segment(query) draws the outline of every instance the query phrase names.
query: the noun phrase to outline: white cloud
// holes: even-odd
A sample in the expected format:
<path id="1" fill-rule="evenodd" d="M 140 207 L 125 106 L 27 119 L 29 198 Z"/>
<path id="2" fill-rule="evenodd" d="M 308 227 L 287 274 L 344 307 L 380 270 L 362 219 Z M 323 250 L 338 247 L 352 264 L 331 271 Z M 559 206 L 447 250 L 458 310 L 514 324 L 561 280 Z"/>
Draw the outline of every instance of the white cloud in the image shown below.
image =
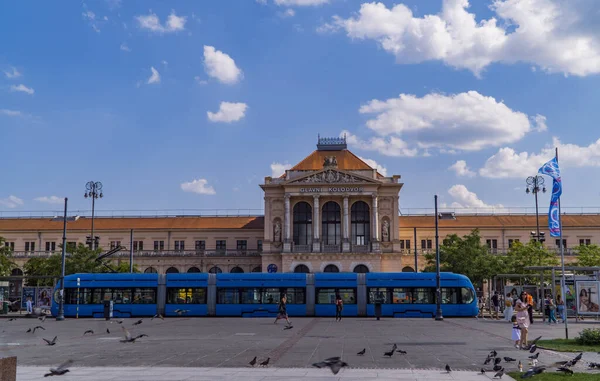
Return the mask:
<path id="1" fill-rule="evenodd" d="M 181 184 L 181 189 L 186 192 L 190 192 L 200 194 L 210 195 L 214 195 L 217 193 L 212 186 L 208 186 L 208 181 L 205 179 L 199 179 L 189 182 L 185 182 Z"/>
<path id="2" fill-rule="evenodd" d="M 22 75 L 15 67 L 11 67 L 10 71 L 6 71 L 5 69 L 4 73 L 7 78 L 12 79 L 20 77 Z"/>
<path id="3" fill-rule="evenodd" d="M 256 4 L 257 3 L 261 5 L 265 5 L 267 4 L 267 0 L 256 0 Z"/>
<path id="4" fill-rule="evenodd" d="M 397 135 L 408 141 L 413 141 L 420 148 L 427 148 L 471 150 L 479 150 L 491 146 L 498 146 L 520 140 L 533 128 L 531 122 L 526 114 L 511 109 L 503 103 L 474 91 L 449 95 L 435 93 L 427 94 L 421 98 L 410 94 L 402 94 L 398 97 L 385 100 L 373 100 L 360 107 L 359 112 L 363 114 L 374 114 L 374 118 L 367 121 L 366 126 L 380 136 Z M 544 122 L 545 118 L 538 114 L 533 121 Z"/>
<path id="5" fill-rule="evenodd" d="M 15 208 L 24 204 L 23 200 L 11 194 L 8 198 L 0 199 L 0 205 L 1 205 L 8 208 Z"/>
<path id="6" fill-rule="evenodd" d="M 358 156 L 358 157 L 368 165 L 373 168 L 377 170 L 381 175 L 386 176 L 387 176 L 387 168 L 386 168 L 382 165 L 381 165 L 374 160 L 372 159 L 365 158 Z"/>
<path id="7" fill-rule="evenodd" d="M 168 62 L 166 60 L 162 60 L 161 62 L 165 67 L 168 66 Z"/>
<path id="8" fill-rule="evenodd" d="M 290 169 L 293 166 L 288 163 L 280 163 L 274 162 L 270 165 L 272 173 L 272 178 L 277 178 L 284 174 L 286 170 Z"/>
<path id="9" fill-rule="evenodd" d="M 508 63 L 525 62 L 541 67 L 544 71 L 583 76 L 600 73 L 600 30 L 598 22 L 597 0 L 578 0 L 574 1 L 552 0 L 494 0 L 490 8 L 495 13 L 494 17 L 477 21 L 477 16 L 467 11 L 469 0 L 444 0 L 441 11 L 437 14 L 428 14 L 421 18 L 414 16 L 412 10 L 402 3 L 389 8 L 381 3 L 363 3 L 357 14 L 346 19 L 335 15 L 328 28 L 344 29 L 349 38 L 375 40 L 385 50 L 395 56 L 398 63 L 417 63 L 432 60 L 440 60 L 453 67 L 467 69 L 478 75 L 490 64 L 496 62 Z"/>
<path id="10" fill-rule="evenodd" d="M 491 205 L 487 204 L 478 197 L 475 193 L 468 190 L 466 186 L 458 184 L 451 187 L 447 192 L 456 200 L 451 205 L 451 207 L 460 208 L 479 208 L 477 209 L 486 208 L 497 208 L 501 209 L 504 207 L 500 204 L 496 205 Z"/>
<path id="11" fill-rule="evenodd" d="M 209 120 L 213 122 L 222 122 L 229 123 L 233 122 L 238 121 L 243 118 L 248 107 L 245 103 L 241 103 L 221 102 L 220 105 L 219 110 L 215 113 L 208 111 L 207 114 Z"/>
<path id="12" fill-rule="evenodd" d="M 128 52 L 132 51 L 131 50 L 126 43 L 122 43 L 120 46 L 120 50 Z"/>
<path id="13" fill-rule="evenodd" d="M 45 196 L 41 197 L 38 197 L 33 200 L 44 203 L 53 204 L 63 204 L 64 202 L 64 198 L 62 198 L 55 196 Z"/>
<path id="14" fill-rule="evenodd" d="M 165 25 L 162 25 L 157 15 L 153 13 L 146 15 L 135 16 L 135 20 L 136 19 L 140 28 L 149 30 L 156 33 L 171 33 L 181 31 L 185 29 L 185 25 L 188 17 L 180 17 L 176 15 L 174 11 L 173 11 L 168 17 Z"/>
<path id="15" fill-rule="evenodd" d="M 202 80 L 200 76 L 195 76 L 194 79 L 199 85 L 207 85 L 208 83 L 208 81 L 204 80 Z"/>
<path id="16" fill-rule="evenodd" d="M 22 116 L 23 115 L 21 111 L 5 109 L 0 109 L 0 115 L 4 115 L 12 117 Z"/>
<path id="17" fill-rule="evenodd" d="M 393 136 L 388 138 L 373 137 L 366 141 L 361 139 L 347 131 L 343 130 L 340 136 L 346 135 L 348 144 L 359 149 L 370 151 L 376 151 L 387 156 L 404 157 L 410 157 L 417 156 L 418 150 L 409 148 L 407 143 L 401 139 Z"/>
<path id="18" fill-rule="evenodd" d="M 243 78 L 243 73 L 236 65 L 234 60 L 227 54 L 215 49 L 214 47 L 205 45 L 204 48 L 204 64 L 206 73 L 211 77 L 218 79 L 221 82 L 227 84 L 234 84 Z"/>
<path id="19" fill-rule="evenodd" d="M 83 18 L 88 20 L 90 21 L 94 21 L 95 19 L 95 13 L 91 11 L 87 11 L 83 13 L 82 14 Z"/>
<path id="20" fill-rule="evenodd" d="M 534 122 L 537 126 L 536 129 L 538 132 L 542 132 L 547 131 L 546 119 L 548 119 L 545 116 L 538 114 L 533 117 L 532 118 Z"/>
<path id="21" fill-rule="evenodd" d="M 18 84 L 20 85 L 12 85 L 10 88 L 11 91 L 16 92 L 23 92 L 29 95 L 33 95 L 35 91 L 34 90 L 34 89 L 28 87 L 22 84 Z"/>
<path id="22" fill-rule="evenodd" d="M 108 21 L 109 20 L 107 16 L 104 16 L 103 19 L 104 21 Z"/>
<path id="23" fill-rule="evenodd" d="M 462 160 L 458 160 L 458 161 L 448 168 L 448 169 L 452 170 L 456 172 L 457 176 L 473 177 L 477 174 L 469 169 L 467 166 L 466 161 Z"/>
<path id="24" fill-rule="evenodd" d="M 160 83 L 160 79 L 161 80 L 159 72 L 153 67 L 151 67 L 151 71 L 152 73 L 148 80 L 147 79 L 147 84 L 156 84 Z"/>
<path id="25" fill-rule="evenodd" d="M 282 18 L 286 18 L 293 17 L 295 16 L 295 12 L 293 9 L 289 8 L 282 12 L 279 12 L 278 15 Z"/>
<path id="26" fill-rule="evenodd" d="M 280 6 L 315 6 L 325 4 L 329 2 L 329 0 L 274 0 L 274 3 Z"/>

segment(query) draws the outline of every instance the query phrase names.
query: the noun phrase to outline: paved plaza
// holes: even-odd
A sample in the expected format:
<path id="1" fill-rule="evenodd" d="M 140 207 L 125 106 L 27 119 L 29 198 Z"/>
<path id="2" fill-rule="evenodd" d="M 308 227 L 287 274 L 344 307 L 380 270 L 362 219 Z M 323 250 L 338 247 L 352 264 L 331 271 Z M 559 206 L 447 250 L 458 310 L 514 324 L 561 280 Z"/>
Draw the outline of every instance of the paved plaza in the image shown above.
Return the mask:
<path id="1" fill-rule="evenodd" d="M 468 380 L 477 374 L 487 354 L 494 348 L 502 356 L 509 356 L 522 361 L 526 366 L 529 353 L 515 349 L 510 339 L 511 325 L 506 322 L 470 319 L 446 319 L 442 322 L 426 319 L 397 319 L 349 318 L 337 323 L 333 318 L 293 318 L 294 329 L 285 330 L 282 322 L 274 326 L 271 318 L 174 318 L 162 320 L 145 318 L 139 326 L 132 326 L 137 319 L 125 319 L 122 324 L 134 335 L 148 334 L 134 343 L 121 343 L 121 324 L 95 319 L 70 319 L 61 323 L 49 318 L 42 325 L 38 319 L 0 320 L 0 357 L 18 356 L 19 380 L 36 379 L 51 366 L 55 366 L 68 359 L 75 360 L 67 379 L 95 380 L 100 379 L 150 379 L 272 380 L 286 378 L 336 380 L 364 379 L 437 380 Z M 311 364 L 338 355 L 350 365 L 335 376 L 326 369 L 311 368 Z M 545 338 L 564 337 L 564 326 L 549 326 L 538 321 L 531 328 L 531 338 L 541 335 Z M 541 350 L 540 365 L 570 359 L 573 355 Z M 584 328 L 600 326 L 590 322 L 570 324 L 570 337 L 574 336 Z M 250 368 L 247 363 L 256 356 L 260 362 L 270 357 L 269 368 Z M 408 354 L 395 353 L 391 358 L 382 356 L 395 343 Z M 600 355 L 585 354 L 584 360 L 600 362 Z M 47 346 L 42 338 L 51 339 L 58 335 L 57 345 Z M 457 372 L 449 375 L 442 373 L 447 363 Z M 38 330 L 33 334 L 25 331 L 37 325 L 44 326 L 45 330 Z M 507 370 L 515 370 L 516 365 L 507 365 Z M 90 328 L 95 334 L 82 335 Z M 365 356 L 357 355 L 364 347 Z M 132 376 L 123 378 L 120 372 Z"/>

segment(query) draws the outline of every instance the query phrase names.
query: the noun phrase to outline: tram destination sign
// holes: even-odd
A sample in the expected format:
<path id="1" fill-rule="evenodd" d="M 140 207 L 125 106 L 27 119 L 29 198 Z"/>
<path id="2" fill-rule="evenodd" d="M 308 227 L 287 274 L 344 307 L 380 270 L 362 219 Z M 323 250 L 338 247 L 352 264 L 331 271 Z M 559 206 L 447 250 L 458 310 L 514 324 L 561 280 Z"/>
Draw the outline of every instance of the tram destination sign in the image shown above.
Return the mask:
<path id="1" fill-rule="evenodd" d="M 300 188 L 300 193 L 336 193 L 355 192 L 359 193 L 363 192 L 363 188 L 361 187 L 311 187 L 309 188 Z"/>

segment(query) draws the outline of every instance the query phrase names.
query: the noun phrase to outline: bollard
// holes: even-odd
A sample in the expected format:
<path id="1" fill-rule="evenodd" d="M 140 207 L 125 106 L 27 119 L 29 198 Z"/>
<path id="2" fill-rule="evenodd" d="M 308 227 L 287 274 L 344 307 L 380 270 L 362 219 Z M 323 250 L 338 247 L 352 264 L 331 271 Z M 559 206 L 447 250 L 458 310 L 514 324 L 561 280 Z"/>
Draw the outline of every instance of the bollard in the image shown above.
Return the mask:
<path id="1" fill-rule="evenodd" d="M 5 358 L 0 358 L 0 381 L 16 381 L 17 371 L 17 357 L 9 357 Z"/>

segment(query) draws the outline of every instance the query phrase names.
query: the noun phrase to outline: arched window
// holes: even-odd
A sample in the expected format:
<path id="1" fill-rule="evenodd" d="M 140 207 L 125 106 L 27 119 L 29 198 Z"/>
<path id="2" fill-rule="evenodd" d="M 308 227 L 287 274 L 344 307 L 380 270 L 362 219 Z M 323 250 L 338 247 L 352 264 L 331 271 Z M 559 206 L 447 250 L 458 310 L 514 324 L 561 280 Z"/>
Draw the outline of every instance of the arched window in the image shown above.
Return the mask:
<path id="1" fill-rule="evenodd" d="M 261 266 L 256 266 L 258 267 L 254 267 L 252 270 L 252 272 L 259 273 L 263 272 L 262 271 L 262 270 Z"/>
<path id="2" fill-rule="evenodd" d="M 219 267 L 215 266 L 214 265 L 211 269 L 210 267 L 209 273 L 217 274 L 222 273 L 222 271 Z"/>
<path id="3" fill-rule="evenodd" d="M 179 270 L 177 268 L 173 267 L 169 267 L 166 271 L 167 274 L 174 273 L 179 273 Z"/>
<path id="4" fill-rule="evenodd" d="M 158 273 L 158 271 L 153 267 L 149 267 L 144 270 L 144 273 Z"/>
<path id="5" fill-rule="evenodd" d="M 340 272 L 338 267 L 336 265 L 330 264 L 331 265 L 327 265 L 324 269 L 324 272 L 334 273 L 338 273 Z"/>
<path id="6" fill-rule="evenodd" d="M 322 216 L 322 242 L 326 245 L 337 245 L 341 244 L 341 210 L 338 203 L 330 201 L 323 205 Z"/>
<path id="7" fill-rule="evenodd" d="M 233 267 L 230 271 L 230 273 L 244 273 L 244 270 L 241 268 L 237 266 L 235 267 Z"/>
<path id="8" fill-rule="evenodd" d="M 201 273 L 201 270 L 197 267 L 190 267 L 187 271 L 187 273 Z"/>
<path id="9" fill-rule="evenodd" d="M 353 271 L 355 272 L 353 273 L 369 273 L 369 268 L 366 266 L 361 264 L 356 266 L 355 267 Z"/>
<path id="10" fill-rule="evenodd" d="M 351 237 L 353 245 L 368 245 L 370 238 L 370 210 L 368 204 L 362 201 L 356 201 L 351 208 Z"/>
<path id="11" fill-rule="evenodd" d="M 306 265 L 300 264 L 301 265 L 297 265 L 294 269 L 294 273 L 310 273 L 310 271 L 308 267 Z"/>
<path id="12" fill-rule="evenodd" d="M 414 272 L 414 269 L 412 267 L 408 266 L 407 266 L 403 268 L 402 267 L 402 272 Z"/>
<path id="13" fill-rule="evenodd" d="M 306 202 L 299 202 L 294 205 L 293 212 L 293 239 L 295 245 L 310 245 L 312 242 L 312 207 Z"/>

